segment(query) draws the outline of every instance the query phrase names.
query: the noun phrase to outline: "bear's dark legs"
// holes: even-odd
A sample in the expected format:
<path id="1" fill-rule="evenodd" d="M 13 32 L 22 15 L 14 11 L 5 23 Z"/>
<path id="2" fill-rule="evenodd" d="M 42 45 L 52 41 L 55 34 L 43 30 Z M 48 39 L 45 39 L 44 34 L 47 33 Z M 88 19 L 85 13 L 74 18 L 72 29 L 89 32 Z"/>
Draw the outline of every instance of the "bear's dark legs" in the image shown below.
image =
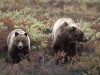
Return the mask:
<path id="1" fill-rule="evenodd" d="M 11 58 L 13 64 L 14 63 L 19 63 L 21 59 L 19 55 L 18 54 L 20 51 L 17 47 L 13 45 L 10 53 L 9 54 Z"/>
<path id="2" fill-rule="evenodd" d="M 27 60 L 28 61 L 30 62 L 30 59 L 28 55 L 29 54 L 29 50 L 27 49 L 28 50 L 24 50 L 23 55 L 24 53 L 24 56 Z"/>
<path id="3" fill-rule="evenodd" d="M 53 44 L 52 47 L 53 52 L 56 53 L 60 50 L 60 46 L 56 44 Z"/>
<path id="4" fill-rule="evenodd" d="M 53 53 L 57 53 L 61 48 L 62 46 L 61 41 L 58 36 L 55 41 L 54 39 L 52 46 L 51 45 L 53 52 Z"/>
<path id="5" fill-rule="evenodd" d="M 23 54 L 25 59 L 28 59 L 26 60 L 30 62 L 30 60 L 29 55 L 28 57 L 29 51 L 28 46 L 24 47 L 24 48 L 22 52 L 22 54 Z"/>
<path id="6" fill-rule="evenodd" d="M 61 43 L 56 41 L 51 45 L 53 46 L 51 46 L 54 53 L 58 53 L 58 52 L 61 48 Z"/>
<path id="7" fill-rule="evenodd" d="M 68 51 L 69 53 L 68 52 L 69 55 L 68 56 L 72 57 L 76 55 L 76 50 L 77 52 L 76 47 L 76 43 L 71 43 L 70 47 L 70 51 Z"/>
<path id="8" fill-rule="evenodd" d="M 21 53 L 14 55 L 11 56 L 12 62 L 13 63 L 19 63 L 21 60 L 26 59 L 28 60 L 26 61 L 30 61 L 29 57 L 28 56 Z"/>
<path id="9" fill-rule="evenodd" d="M 61 47 L 62 47 L 61 39 L 58 37 L 53 41 L 52 47 L 51 45 L 52 51 L 52 55 L 54 55 L 58 53 L 58 51 L 62 49 Z M 58 65 L 61 60 L 61 58 L 58 58 L 56 61 L 56 65 Z"/>
<path id="10" fill-rule="evenodd" d="M 26 47 L 21 50 L 19 50 L 19 49 L 14 47 L 12 51 L 11 53 L 10 51 L 10 56 L 12 60 L 12 63 L 18 63 L 22 60 L 26 58 L 29 62 L 29 59 L 27 55 L 29 53 L 28 50 L 29 52 L 28 47 Z M 13 52 L 13 50 L 14 50 L 14 51 Z"/>
<path id="11" fill-rule="evenodd" d="M 65 65 L 68 61 L 68 58 L 66 53 L 64 59 L 64 63 Z"/>
<path id="12" fill-rule="evenodd" d="M 52 46 L 52 55 L 53 55 L 57 54 L 60 49 L 60 47 L 58 43 L 54 42 Z M 60 60 L 62 59 L 58 58 L 56 61 L 56 65 L 58 65 Z"/>
<path id="13" fill-rule="evenodd" d="M 66 52 L 64 59 L 64 61 L 65 65 L 68 61 L 68 57 L 74 57 L 76 54 L 76 42 L 72 42 L 74 43 L 70 43 L 69 45 L 65 44 L 68 46 L 65 46 L 65 54 Z"/>
<path id="14" fill-rule="evenodd" d="M 12 62 L 13 63 L 19 63 L 21 59 L 20 58 L 18 55 L 14 56 L 16 55 L 12 56 L 14 55 L 11 56 Z"/>
<path id="15" fill-rule="evenodd" d="M 74 42 L 72 43 L 71 43 L 67 46 L 65 46 L 65 51 L 67 55 L 67 56 L 72 57 L 75 55 L 76 55 L 76 43 Z"/>

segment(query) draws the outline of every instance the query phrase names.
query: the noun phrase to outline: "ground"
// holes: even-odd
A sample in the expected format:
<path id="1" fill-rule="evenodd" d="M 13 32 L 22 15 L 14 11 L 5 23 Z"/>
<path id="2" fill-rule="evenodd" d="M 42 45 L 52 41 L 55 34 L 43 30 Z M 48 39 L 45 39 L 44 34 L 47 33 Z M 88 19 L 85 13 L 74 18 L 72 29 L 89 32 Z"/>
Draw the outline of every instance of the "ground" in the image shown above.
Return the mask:
<path id="1" fill-rule="evenodd" d="M 100 9 L 100 1 L 98 0 L 37 0 L 12 0 L 0 0 L 0 75 L 100 75 L 100 62 L 99 64 L 100 58 Z M 58 18 L 62 18 L 60 17 L 69 17 L 73 19 L 81 28 L 84 32 L 90 39 L 87 43 L 79 43 L 77 44 L 78 48 L 79 56 L 77 55 L 70 60 L 70 57 L 66 65 L 62 64 L 61 64 L 63 61 L 63 59 L 62 59 L 59 65 L 55 65 L 55 62 L 58 57 L 64 57 L 65 54 L 63 52 L 59 52 L 59 53 L 53 56 L 52 56 L 50 47 L 52 43 L 51 35 L 51 31 L 54 23 Z M 31 60 L 29 63 L 26 59 L 17 64 L 13 64 L 9 63 L 6 62 L 7 54 L 7 49 L 6 40 L 9 32 L 16 28 L 21 28 L 27 31 L 31 39 L 31 50 L 29 54 Z"/>

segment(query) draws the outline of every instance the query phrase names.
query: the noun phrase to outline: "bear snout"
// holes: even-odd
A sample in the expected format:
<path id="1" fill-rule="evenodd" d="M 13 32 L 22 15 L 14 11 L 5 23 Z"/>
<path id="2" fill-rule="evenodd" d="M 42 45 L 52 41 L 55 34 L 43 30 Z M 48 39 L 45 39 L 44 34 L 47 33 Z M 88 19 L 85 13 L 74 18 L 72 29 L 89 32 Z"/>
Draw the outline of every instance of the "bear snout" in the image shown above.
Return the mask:
<path id="1" fill-rule="evenodd" d="M 21 49 L 24 47 L 20 46 L 17 48 Z"/>
<path id="2" fill-rule="evenodd" d="M 18 48 L 21 49 L 23 48 L 23 43 L 21 42 L 19 42 Z"/>
<path id="3" fill-rule="evenodd" d="M 86 38 L 82 41 L 85 42 L 89 41 L 89 38 Z"/>

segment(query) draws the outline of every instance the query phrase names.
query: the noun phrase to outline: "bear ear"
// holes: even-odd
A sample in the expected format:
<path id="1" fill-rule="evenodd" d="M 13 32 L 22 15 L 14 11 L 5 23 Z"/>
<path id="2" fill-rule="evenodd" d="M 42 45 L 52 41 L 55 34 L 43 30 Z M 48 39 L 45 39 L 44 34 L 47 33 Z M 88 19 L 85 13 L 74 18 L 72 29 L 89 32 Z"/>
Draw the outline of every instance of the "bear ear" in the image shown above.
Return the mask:
<path id="1" fill-rule="evenodd" d="M 64 25 L 67 26 L 68 26 L 67 22 L 64 22 Z"/>
<path id="2" fill-rule="evenodd" d="M 19 35 L 19 33 L 17 32 L 15 32 L 15 36 Z"/>
<path id="3" fill-rule="evenodd" d="M 75 27 L 71 27 L 71 30 L 72 32 L 76 30 L 76 28 Z"/>
<path id="4" fill-rule="evenodd" d="M 27 33 L 24 33 L 25 36 L 27 36 Z"/>

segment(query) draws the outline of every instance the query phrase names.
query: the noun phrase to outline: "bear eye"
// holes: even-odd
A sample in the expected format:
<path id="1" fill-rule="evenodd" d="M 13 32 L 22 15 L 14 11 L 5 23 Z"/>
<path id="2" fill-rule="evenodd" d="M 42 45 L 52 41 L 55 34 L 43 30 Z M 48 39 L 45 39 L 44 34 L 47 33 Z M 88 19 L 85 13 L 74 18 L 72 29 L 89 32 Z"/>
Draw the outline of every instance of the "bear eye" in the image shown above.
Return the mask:
<path id="1" fill-rule="evenodd" d="M 24 43 L 26 41 L 21 41 Z"/>
<path id="2" fill-rule="evenodd" d="M 18 43 L 20 40 L 17 40 Z"/>
<path id="3" fill-rule="evenodd" d="M 80 36 L 83 36 L 83 33 L 81 33 Z"/>

